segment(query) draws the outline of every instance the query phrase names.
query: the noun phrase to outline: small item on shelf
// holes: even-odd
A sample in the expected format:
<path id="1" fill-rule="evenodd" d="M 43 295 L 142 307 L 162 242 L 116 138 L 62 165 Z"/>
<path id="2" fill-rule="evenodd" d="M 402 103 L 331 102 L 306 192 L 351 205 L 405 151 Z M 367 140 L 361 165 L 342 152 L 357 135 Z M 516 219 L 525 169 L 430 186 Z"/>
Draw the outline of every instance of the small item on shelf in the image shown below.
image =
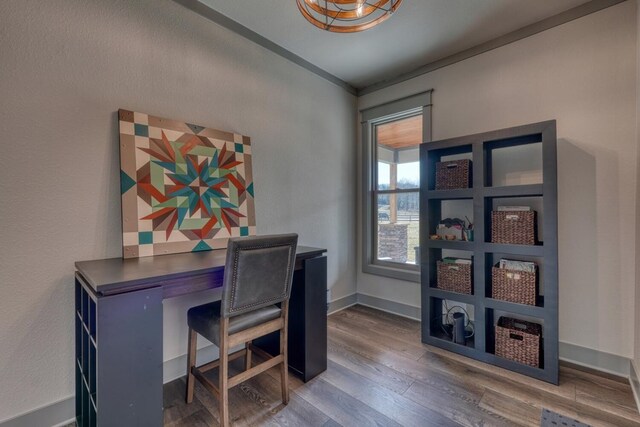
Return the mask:
<path id="1" fill-rule="evenodd" d="M 430 239 L 433 240 L 441 240 L 441 236 L 440 236 L 437 234 L 432 234 L 431 236 L 430 234 Z"/>
<path id="2" fill-rule="evenodd" d="M 472 167 L 472 162 L 466 158 L 462 160 L 458 160 L 441 162 L 436 162 L 436 172 L 435 189 L 440 190 L 463 189 L 471 187 Z"/>
<path id="3" fill-rule="evenodd" d="M 530 272 L 531 273 L 535 273 L 537 266 L 537 264 L 533 262 L 521 261 L 504 259 L 504 258 L 499 261 L 499 268 L 502 268 L 510 270 Z"/>
<path id="4" fill-rule="evenodd" d="M 515 208 L 518 210 L 501 210 L 502 206 L 491 212 L 491 239 L 492 243 L 532 245 L 536 243 L 536 231 L 537 226 L 536 217 L 536 212 L 530 209 L 528 210 L 519 209 L 524 207 L 516 207 L 510 206 L 506 208 L 512 209 Z"/>
<path id="5" fill-rule="evenodd" d="M 501 259 L 497 265 L 492 267 L 492 298 L 515 303 L 530 305 L 536 305 L 537 293 L 538 293 L 537 284 L 537 266 L 534 262 L 517 261 L 513 260 Z"/>
<path id="6" fill-rule="evenodd" d="M 466 216 L 465 217 L 468 223 L 468 225 L 463 231 L 463 239 L 470 242 L 474 240 L 473 224 L 470 219 Z"/>
<path id="7" fill-rule="evenodd" d="M 453 335 L 452 339 L 454 343 L 458 344 L 465 345 L 466 341 L 466 325 L 465 314 L 461 312 L 453 313 Z"/>
<path id="8" fill-rule="evenodd" d="M 542 340 L 542 326 L 536 323 L 503 316 L 499 318 L 498 323 L 495 328 L 495 355 L 501 357 L 534 367 L 540 367 L 540 351 Z"/>
<path id="9" fill-rule="evenodd" d="M 475 334 L 475 328 L 466 309 L 461 305 L 454 305 L 449 307 L 445 299 L 443 302 L 443 311 L 441 319 L 436 320 L 440 323 L 443 333 L 453 342 L 457 344 L 466 345 L 467 340 L 471 339 Z"/>
<path id="10" fill-rule="evenodd" d="M 465 221 L 458 218 L 447 218 L 440 221 L 436 229 L 436 234 L 442 238 L 446 240 L 463 240 L 464 235 L 464 231 L 466 227 Z"/>
<path id="11" fill-rule="evenodd" d="M 532 209 L 531 207 L 527 206 L 500 206 L 496 209 L 499 211 L 531 211 Z"/>
<path id="12" fill-rule="evenodd" d="M 460 264 L 471 265 L 473 260 L 469 259 L 460 258 L 452 257 L 446 257 L 441 260 L 441 261 L 446 264 Z"/>
<path id="13" fill-rule="evenodd" d="M 437 262 L 437 267 L 436 288 L 452 292 L 471 295 L 472 291 L 472 260 L 459 258 L 447 257 Z"/>

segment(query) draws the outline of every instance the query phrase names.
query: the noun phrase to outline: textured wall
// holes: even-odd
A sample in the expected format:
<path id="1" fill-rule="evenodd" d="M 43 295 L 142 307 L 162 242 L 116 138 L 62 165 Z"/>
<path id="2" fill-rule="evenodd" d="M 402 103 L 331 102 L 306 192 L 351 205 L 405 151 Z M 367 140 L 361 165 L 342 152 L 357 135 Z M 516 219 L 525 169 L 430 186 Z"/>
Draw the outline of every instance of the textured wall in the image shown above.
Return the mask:
<path id="1" fill-rule="evenodd" d="M 558 131 L 559 186 L 560 341 L 631 358 L 633 350 L 634 319 L 636 196 L 636 2 L 626 2 L 497 49 L 359 98 L 359 109 L 433 88 L 433 139 L 441 139 L 556 118 Z M 416 306 L 420 305 L 419 284 L 392 280 L 358 272 L 358 292 Z"/>
<path id="2" fill-rule="evenodd" d="M 355 122 L 355 98 L 324 80 L 168 0 L 127 1 L 123 0 L 7 0 L 0 2 L 0 129 L 2 152 L 0 156 L 0 212 L 2 231 L 0 250 L 0 420 L 73 395 L 73 261 L 121 256 L 118 146 L 116 112 L 120 107 L 246 134 L 252 137 L 258 233 L 298 231 L 301 243 L 329 248 L 329 281 L 335 299 L 355 292 Z M 186 308 L 214 297 L 211 293 L 165 301 L 165 361 L 186 352 Z"/>

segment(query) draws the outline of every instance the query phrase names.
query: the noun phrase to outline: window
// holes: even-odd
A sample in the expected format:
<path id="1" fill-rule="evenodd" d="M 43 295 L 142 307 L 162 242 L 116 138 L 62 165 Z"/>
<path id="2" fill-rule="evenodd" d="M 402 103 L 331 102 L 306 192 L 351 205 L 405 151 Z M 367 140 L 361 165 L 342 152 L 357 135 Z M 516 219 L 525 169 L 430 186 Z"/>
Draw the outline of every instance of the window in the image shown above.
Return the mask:
<path id="1" fill-rule="evenodd" d="M 419 282 L 419 200 L 420 178 L 419 146 L 422 142 L 430 140 L 430 109 L 431 92 L 428 92 L 362 111 L 363 165 L 363 272 Z"/>

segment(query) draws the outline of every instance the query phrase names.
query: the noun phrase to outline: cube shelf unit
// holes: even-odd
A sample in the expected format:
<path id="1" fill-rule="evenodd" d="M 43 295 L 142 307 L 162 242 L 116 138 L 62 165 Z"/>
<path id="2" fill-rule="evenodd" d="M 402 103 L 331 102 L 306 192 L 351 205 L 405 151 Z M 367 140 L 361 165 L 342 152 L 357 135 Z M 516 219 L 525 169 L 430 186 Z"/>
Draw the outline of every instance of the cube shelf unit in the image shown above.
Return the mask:
<path id="1" fill-rule="evenodd" d="M 76 418 L 78 425 L 83 426 L 97 426 L 97 374 L 96 309 L 96 301 L 94 296 L 76 280 L 75 287 L 75 323 L 76 353 L 75 362 L 76 380 Z"/>
<path id="2" fill-rule="evenodd" d="M 420 148 L 421 174 L 420 215 L 422 330 L 422 342 L 551 383 L 558 384 L 558 261 L 557 238 L 557 166 L 556 121 L 538 123 L 445 140 L 423 143 Z M 502 257 L 536 262 L 539 267 L 539 283 L 543 286 L 544 296 L 539 291 L 536 306 L 507 302 L 491 298 L 491 268 Z M 495 356 L 495 325 L 500 315 L 529 320 L 542 324 L 541 367 L 533 367 Z M 534 200 L 538 217 L 538 244 L 529 246 L 491 243 L 491 213 L 495 202 L 522 204 L 521 198 Z M 539 150 L 541 162 L 537 183 L 518 185 L 503 185 L 494 179 L 497 150 L 516 148 L 522 150 Z M 472 296 L 436 289 L 436 261 L 442 257 L 442 250 L 464 251 L 473 257 L 473 277 Z M 441 218 L 443 201 L 468 200 L 473 211 L 474 241 L 455 241 L 429 240 Z M 445 300 L 454 304 L 465 304 L 473 307 L 474 336 L 463 345 L 454 343 L 442 330 L 443 304 Z M 437 162 L 461 157 L 473 159 L 472 188 L 451 190 L 435 190 L 435 166 Z M 508 166 L 519 165 L 517 161 Z"/>

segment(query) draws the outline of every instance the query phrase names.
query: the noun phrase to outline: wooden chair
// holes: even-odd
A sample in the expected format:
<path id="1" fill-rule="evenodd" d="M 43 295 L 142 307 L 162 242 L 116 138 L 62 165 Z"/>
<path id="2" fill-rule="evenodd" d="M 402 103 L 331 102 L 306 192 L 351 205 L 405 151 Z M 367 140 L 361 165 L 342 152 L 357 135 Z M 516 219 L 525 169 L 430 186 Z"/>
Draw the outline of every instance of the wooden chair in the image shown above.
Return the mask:
<path id="1" fill-rule="evenodd" d="M 282 235 L 230 238 L 228 245 L 221 300 L 191 308 L 188 312 L 189 335 L 186 402 L 190 403 L 193 398 L 195 379 L 199 380 L 206 388 L 219 398 L 220 426 L 229 426 L 228 390 L 250 378 L 280 364 L 282 396 L 283 405 L 289 401 L 287 347 L 288 306 L 295 263 L 297 234 Z M 197 333 L 219 346 L 220 356 L 218 360 L 196 367 L 196 353 Z M 276 331 L 280 331 L 280 353 L 274 357 L 252 344 L 252 340 Z M 245 356 L 245 370 L 241 373 L 228 378 L 228 365 L 230 361 Z M 218 386 L 206 378 L 203 373 L 219 366 Z M 266 358 L 265 362 L 252 367 L 252 351 Z M 239 345 L 244 345 L 243 349 L 229 354 L 229 350 Z"/>

